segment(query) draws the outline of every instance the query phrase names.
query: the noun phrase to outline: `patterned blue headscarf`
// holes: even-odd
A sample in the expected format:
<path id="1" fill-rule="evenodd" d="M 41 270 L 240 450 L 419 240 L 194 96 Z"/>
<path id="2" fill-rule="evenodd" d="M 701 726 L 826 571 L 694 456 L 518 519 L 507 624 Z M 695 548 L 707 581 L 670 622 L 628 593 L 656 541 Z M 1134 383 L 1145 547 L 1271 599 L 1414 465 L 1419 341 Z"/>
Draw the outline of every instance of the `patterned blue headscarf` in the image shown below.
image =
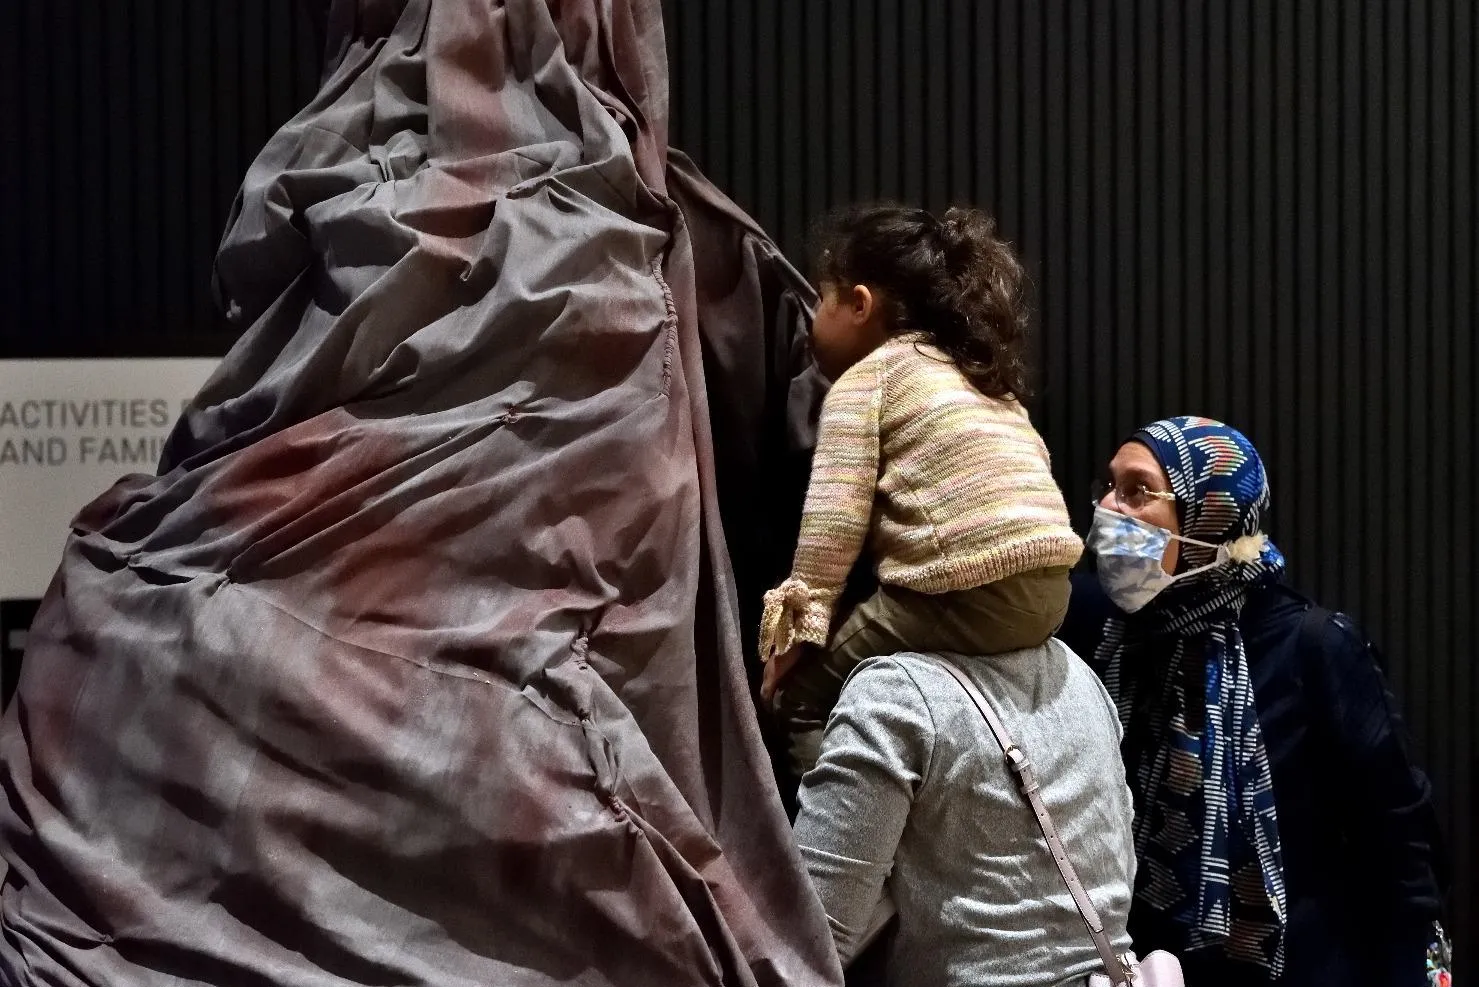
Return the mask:
<path id="1" fill-rule="evenodd" d="M 1238 619 L 1251 588 L 1277 578 L 1286 563 L 1276 547 L 1267 541 L 1255 561 L 1229 563 L 1172 584 L 1139 613 L 1109 621 L 1097 657 L 1107 666 L 1106 681 L 1136 752 L 1134 786 L 1140 798 L 1134 833 L 1141 874 L 1135 894 L 1140 903 L 1187 929 L 1188 948 L 1219 947 L 1233 958 L 1265 968 L 1275 977 L 1281 972 L 1287 900 L 1268 755 L 1263 741 Z M 1151 449 L 1171 481 L 1182 535 L 1216 545 L 1259 533 L 1270 498 L 1264 467 L 1252 444 L 1234 428 L 1208 418 L 1183 417 L 1153 423 L 1132 437 Z M 1212 549 L 1180 542 L 1182 572 L 1214 561 Z"/>

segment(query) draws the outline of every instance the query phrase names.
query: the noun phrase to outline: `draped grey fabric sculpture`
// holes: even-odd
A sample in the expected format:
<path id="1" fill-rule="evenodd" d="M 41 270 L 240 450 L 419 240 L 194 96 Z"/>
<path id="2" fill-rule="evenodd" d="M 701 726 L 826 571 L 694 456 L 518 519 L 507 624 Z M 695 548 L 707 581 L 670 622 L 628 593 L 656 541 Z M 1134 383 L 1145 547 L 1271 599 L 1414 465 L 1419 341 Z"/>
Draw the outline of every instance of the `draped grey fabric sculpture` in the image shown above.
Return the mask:
<path id="1" fill-rule="evenodd" d="M 216 261 L 220 302 L 245 333 L 173 434 L 158 475 L 127 477 L 79 514 L 33 633 L 20 689 L 0 735 L 4 883 L 0 895 L 0 983 L 34 985 L 524 985 L 833 984 L 840 980 L 824 917 L 805 883 L 752 710 L 740 607 L 785 569 L 822 387 L 805 347 L 810 291 L 763 234 L 666 143 L 667 76 L 657 0 L 337 0 L 327 11 L 329 63 L 321 93 L 270 141 L 248 172 Z"/>

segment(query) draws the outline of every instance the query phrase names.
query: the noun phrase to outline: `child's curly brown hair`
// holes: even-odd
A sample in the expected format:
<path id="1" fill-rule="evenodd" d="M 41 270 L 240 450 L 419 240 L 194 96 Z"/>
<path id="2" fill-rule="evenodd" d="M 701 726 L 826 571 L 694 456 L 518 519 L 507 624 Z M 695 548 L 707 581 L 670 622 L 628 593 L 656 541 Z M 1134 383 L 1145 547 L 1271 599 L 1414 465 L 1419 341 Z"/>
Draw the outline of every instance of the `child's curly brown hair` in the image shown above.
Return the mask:
<path id="1" fill-rule="evenodd" d="M 878 292 L 892 333 L 923 332 L 953 361 L 980 392 L 988 397 L 1024 399 L 1030 392 L 1025 358 L 1028 318 L 1024 268 L 1009 244 L 997 236 L 995 221 L 981 209 L 954 207 L 938 218 L 925 210 L 890 204 L 849 207 L 824 219 L 815 231 L 818 282 L 844 290 L 862 284 Z"/>

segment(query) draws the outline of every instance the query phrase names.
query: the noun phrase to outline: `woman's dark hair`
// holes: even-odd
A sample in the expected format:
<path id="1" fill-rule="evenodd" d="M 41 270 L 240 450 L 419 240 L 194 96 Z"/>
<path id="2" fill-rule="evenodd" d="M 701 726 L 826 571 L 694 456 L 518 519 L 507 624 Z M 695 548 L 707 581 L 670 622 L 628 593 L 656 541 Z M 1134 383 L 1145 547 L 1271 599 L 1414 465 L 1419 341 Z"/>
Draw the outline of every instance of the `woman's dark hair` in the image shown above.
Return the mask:
<path id="1" fill-rule="evenodd" d="M 1029 396 L 1025 357 L 1027 318 L 1024 269 L 1009 244 L 997 236 L 994 219 L 978 209 L 955 207 L 938 218 L 920 209 L 887 204 L 847 208 L 824 219 L 815 232 L 817 279 L 845 291 L 861 283 L 879 292 L 892 332 L 921 332 L 952 359 L 977 389 L 990 398 Z"/>

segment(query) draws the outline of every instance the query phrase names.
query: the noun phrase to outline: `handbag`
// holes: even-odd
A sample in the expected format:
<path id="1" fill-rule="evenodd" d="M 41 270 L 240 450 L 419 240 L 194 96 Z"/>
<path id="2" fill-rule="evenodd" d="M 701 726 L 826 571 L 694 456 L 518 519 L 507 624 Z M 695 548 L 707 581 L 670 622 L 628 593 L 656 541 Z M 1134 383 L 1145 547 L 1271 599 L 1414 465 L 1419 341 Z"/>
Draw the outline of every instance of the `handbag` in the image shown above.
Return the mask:
<path id="1" fill-rule="evenodd" d="M 1018 781 L 1020 790 L 1034 815 L 1063 881 L 1070 893 L 1104 966 L 1105 973 L 1090 976 L 1090 987 L 1186 987 L 1180 961 L 1170 952 L 1154 951 L 1142 960 L 1137 960 L 1133 953 L 1116 954 L 1104 930 L 1103 923 L 1075 871 L 1039 792 L 1039 787 L 1029 758 L 1015 743 L 991 705 L 972 681 L 948 659 L 936 655 L 934 660 L 960 684 L 984 720 L 1003 753 L 1007 765 Z"/>

